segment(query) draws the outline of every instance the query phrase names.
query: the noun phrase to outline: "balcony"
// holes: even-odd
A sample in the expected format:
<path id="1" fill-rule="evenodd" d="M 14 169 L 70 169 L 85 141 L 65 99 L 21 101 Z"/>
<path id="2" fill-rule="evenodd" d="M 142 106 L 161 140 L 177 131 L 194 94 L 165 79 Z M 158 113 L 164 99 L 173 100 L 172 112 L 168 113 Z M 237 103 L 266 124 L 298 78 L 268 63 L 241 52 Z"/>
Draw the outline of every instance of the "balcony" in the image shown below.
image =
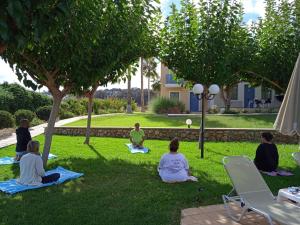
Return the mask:
<path id="1" fill-rule="evenodd" d="M 183 79 L 181 79 L 178 81 L 175 80 L 172 74 L 166 74 L 166 80 L 165 87 L 181 87 L 181 86 L 183 83 Z"/>

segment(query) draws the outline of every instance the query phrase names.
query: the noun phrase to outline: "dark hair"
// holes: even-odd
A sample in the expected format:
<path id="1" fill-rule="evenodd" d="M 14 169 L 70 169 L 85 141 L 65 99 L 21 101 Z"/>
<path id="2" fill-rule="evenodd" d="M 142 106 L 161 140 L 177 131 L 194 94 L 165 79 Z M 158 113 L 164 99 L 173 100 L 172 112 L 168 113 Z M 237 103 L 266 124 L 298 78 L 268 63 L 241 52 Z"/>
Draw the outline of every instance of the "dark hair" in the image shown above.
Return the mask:
<path id="1" fill-rule="evenodd" d="M 271 133 L 267 132 L 263 132 L 262 134 L 261 132 L 261 137 L 265 139 L 265 140 L 269 142 L 272 141 L 273 137 L 273 135 Z"/>
<path id="2" fill-rule="evenodd" d="M 172 139 L 169 145 L 169 148 L 171 152 L 177 152 L 177 151 L 179 147 L 179 139 L 176 137 Z"/>
<path id="3" fill-rule="evenodd" d="M 136 126 L 140 127 L 140 124 L 138 122 L 133 125 L 136 127 L 138 127 Z"/>
<path id="4" fill-rule="evenodd" d="M 20 126 L 23 127 L 29 126 L 29 120 L 27 119 L 21 119 L 20 122 Z"/>

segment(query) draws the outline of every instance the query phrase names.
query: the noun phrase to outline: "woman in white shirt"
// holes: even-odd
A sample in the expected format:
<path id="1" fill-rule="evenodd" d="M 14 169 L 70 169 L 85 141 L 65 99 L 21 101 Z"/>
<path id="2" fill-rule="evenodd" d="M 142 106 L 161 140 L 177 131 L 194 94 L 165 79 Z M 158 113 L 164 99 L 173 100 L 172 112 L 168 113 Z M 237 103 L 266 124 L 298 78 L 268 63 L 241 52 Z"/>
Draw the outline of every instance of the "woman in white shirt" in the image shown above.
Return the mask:
<path id="1" fill-rule="evenodd" d="M 60 178 L 60 174 L 58 173 L 54 173 L 47 176 L 45 176 L 45 171 L 43 167 L 43 162 L 39 152 L 39 142 L 37 141 L 30 141 L 27 146 L 27 150 L 28 154 L 25 155 L 21 158 L 20 163 L 20 178 L 16 181 L 19 183 L 23 185 L 39 185 L 47 183 L 55 182 L 56 181 Z"/>
<path id="2" fill-rule="evenodd" d="M 180 153 L 177 152 L 179 147 L 179 142 L 178 138 L 175 138 L 170 142 L 169 147 L 170 152 L 163 155 L 161 159 L 158 167 L 158 171 L 160 176 L 163 181 L 168 183 L 183 182 L 191 180 L 192 181 L 197 181 L 197 177 L 190 176 L 189 166 L 187 161 L 184 155 Z"/>

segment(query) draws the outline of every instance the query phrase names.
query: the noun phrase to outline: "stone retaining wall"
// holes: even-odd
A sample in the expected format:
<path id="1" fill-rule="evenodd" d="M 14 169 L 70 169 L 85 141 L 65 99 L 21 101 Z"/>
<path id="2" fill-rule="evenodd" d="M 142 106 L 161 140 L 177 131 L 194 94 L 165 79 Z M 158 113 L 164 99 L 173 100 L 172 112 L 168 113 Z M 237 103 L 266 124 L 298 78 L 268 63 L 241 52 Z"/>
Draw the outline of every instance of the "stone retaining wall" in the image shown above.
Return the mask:
<path id="1" fill-rule="evenodd" d="M 260 132 L 271 132 L 274 136 L 274 141 L 277 143 L 281 143 L 298 144 L 298 137 L 296 136 L 292 137 L 283 135 L 279 133 L 272 129 L 258 129 L 216 128 L 209 128 L 205 130 L 205 139 L 208 141 L 227 141 L 232 142 L 239 141 L 260 142 Z M 191 141 L 195 141 L 199 139 L 199 129 L 175 128 L 143 128 L 147 139 L 154 139 L 169 140 L 174 137 L 178 137 L 180 140 Z M 128 138 L 129 133 L 132 128 L 114 127 L 96 127 L 91 129 L 91 136 L 102 137 L 111 137 Z M 55 134 L 62 135 L 81 136 L 85 135 L 86 128 L 82 127 L 55 127 Z"/>

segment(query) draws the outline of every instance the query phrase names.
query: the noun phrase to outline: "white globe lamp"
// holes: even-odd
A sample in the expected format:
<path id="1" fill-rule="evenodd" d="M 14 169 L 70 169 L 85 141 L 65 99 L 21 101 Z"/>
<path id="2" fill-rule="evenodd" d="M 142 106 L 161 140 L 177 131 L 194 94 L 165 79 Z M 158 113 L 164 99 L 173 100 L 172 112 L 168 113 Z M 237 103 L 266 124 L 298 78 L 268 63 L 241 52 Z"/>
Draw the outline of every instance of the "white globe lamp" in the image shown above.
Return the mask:
<path id="1" fill-rule="evenodd" d="M 212 84 L 209 88 L 209 94 L 214 95 L 218 94 L 220 90 L 219 86 L 216 84 Z"/>
<path id="2" fill-rule="evenodd" d="M 203 93 L 204 87 L 203 89 L 203 85 L 199 84 L 195 84 L 193 87 L 192 91 L 195 95 L 199 95 Z"/>
<path id="3" fill-rule="evenodd" d="M 189 129 L 192 123 L 192 120 L 191 119 L 187 119 L 186 122 L 186 123 L 188 127 Z"/>

